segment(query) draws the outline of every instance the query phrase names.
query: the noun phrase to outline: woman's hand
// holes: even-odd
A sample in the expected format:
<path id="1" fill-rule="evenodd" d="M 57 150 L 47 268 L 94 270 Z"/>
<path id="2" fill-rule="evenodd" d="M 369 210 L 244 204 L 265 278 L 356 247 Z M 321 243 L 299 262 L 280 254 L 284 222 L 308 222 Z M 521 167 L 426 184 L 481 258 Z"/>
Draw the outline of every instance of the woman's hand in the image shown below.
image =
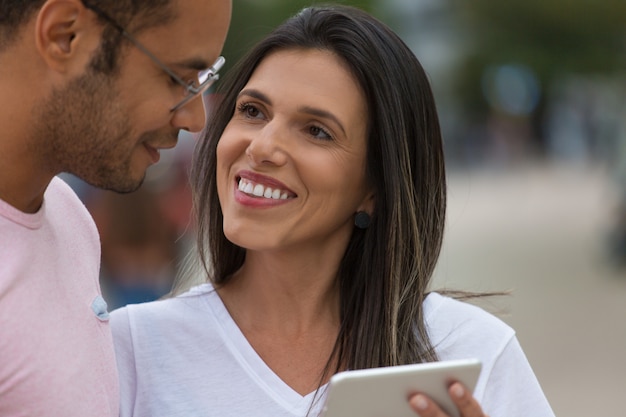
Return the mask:
<path id="1" fill-rule="evenodd" d="M 470 392 L 459 382 L 455 382 L 448 388 L 448 394 L 456 405 L 460 413 L 461 417 L 488 417 L 483 411 L 479 403 L 475 400 Z M 416 411 L 420 417 L 451 417 L 440 409 L 436 403 L 426 396 L 422 394 L 417 394 L 410 397 L 409 402 L 414 411 Z"/>

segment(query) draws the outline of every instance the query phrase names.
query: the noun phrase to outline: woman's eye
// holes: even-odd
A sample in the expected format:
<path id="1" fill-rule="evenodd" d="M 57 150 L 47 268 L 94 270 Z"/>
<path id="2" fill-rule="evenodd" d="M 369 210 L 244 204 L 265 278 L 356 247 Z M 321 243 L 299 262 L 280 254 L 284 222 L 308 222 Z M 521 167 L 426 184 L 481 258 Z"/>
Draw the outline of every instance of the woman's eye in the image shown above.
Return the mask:
<path id="1" fill-rule="evenodd" d="M 333 139 L 331 135 L 324 129 L 318 126 L 312 126 L 310 127 L 309 128 L 309 133 L 316 138 L 321 139 L 327 140 L 331 140 Z"/>
<path id="2" fill-rule="evenodd" d="M 252 118 L 259 118 L 263 116 L 263 115 L 259 109 L 253 105 L 248 103 L 241 103 L 237 108 L 239 113 L 243 114 L 245 117 Z"/>

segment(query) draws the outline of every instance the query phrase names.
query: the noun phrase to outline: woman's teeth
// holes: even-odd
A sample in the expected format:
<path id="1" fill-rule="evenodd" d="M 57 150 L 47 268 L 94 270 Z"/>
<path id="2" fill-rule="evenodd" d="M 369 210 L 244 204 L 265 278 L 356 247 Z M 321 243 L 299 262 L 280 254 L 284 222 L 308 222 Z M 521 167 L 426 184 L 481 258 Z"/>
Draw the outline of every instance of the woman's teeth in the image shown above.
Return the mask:
<path id="1" fill-rule="evenodd" d="M 264 186 L 261 184 L 256 184 L 242 178 L 241 178 L 238 185 L 238 189 L 244 193 L 258 197 L 262 197 L 270 199 L 287 199 L 289 196 L 287 192 L 279 189 L 273 189 L 269 187 Z"/>

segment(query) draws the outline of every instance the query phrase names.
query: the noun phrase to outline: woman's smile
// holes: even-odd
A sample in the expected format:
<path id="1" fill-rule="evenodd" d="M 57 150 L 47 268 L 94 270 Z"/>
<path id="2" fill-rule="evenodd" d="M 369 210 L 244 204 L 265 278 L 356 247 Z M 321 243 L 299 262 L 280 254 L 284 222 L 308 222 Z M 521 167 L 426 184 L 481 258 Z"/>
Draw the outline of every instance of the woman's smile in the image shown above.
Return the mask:
<path id="1" fill-rule="evenodd" d="M 279 199 L 284 200 L 290 197 L 289 196 L 288 193 L 277 188 L 273 189 L 271 187 L 249 181 L 244 179 L 239 179 L 238 190 L 248 195 L 262 198 L 278 200 Z"/>
<path id="2" fill-rule="evenodd" d="M 271 177 L 248 171 L 241 171 L 235 180 L 235 200 L 242 205 L 256 207 L 270 207 L 285 203 L 289 200 L 296 198 L 298 196 L 281 182 Z"/>
<path id="3" fill-rule="evenodd" d="M 290 50 L 275 52 L 262 61 L 239 94 L 234 113 L 217 146 L 218 178 L 217 186 L 224 220 L 224 233 L 233 242 L 249 250 L 275 250 L 301 244 L 313 245 L 321 252 L 327 251 L 331 241 L 345 244 L 352 231 L 354 213 L 366 206 L 370 192 L 365 176 L 367 108 L 361 88 L 337 56 L 327 51 L 307 50 Z"/>

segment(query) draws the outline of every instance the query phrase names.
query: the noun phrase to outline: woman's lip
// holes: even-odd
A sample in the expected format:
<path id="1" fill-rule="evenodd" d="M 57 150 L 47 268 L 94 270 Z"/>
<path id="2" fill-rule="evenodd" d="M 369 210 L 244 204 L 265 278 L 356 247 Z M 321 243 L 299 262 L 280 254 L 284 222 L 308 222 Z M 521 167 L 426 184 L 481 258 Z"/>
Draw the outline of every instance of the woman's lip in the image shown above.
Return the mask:
<path id="1" fill-rule="evenodd" d="M 279 206 L 295 201 L 291 198 L 287 199 L 277 199 L 252 196 L 241 191 L 235 186 L 234 191 L 234 197 L 235 201 L 243 206 L 251 208 L 269 208 Z"/>
<path id="2" fill-rule="evenodd" d="M 236 183 L 238 184 L 240 178 L 248 180 L 255 183 L 264 185 L 274 189 L 279 189 L 287 192 L 291 195 L 296 196 L 296 194 L 283 183 L 271 177 L 270 177 L 250 171 L 245 170 L 238 172 L 236 179 Z"/>

